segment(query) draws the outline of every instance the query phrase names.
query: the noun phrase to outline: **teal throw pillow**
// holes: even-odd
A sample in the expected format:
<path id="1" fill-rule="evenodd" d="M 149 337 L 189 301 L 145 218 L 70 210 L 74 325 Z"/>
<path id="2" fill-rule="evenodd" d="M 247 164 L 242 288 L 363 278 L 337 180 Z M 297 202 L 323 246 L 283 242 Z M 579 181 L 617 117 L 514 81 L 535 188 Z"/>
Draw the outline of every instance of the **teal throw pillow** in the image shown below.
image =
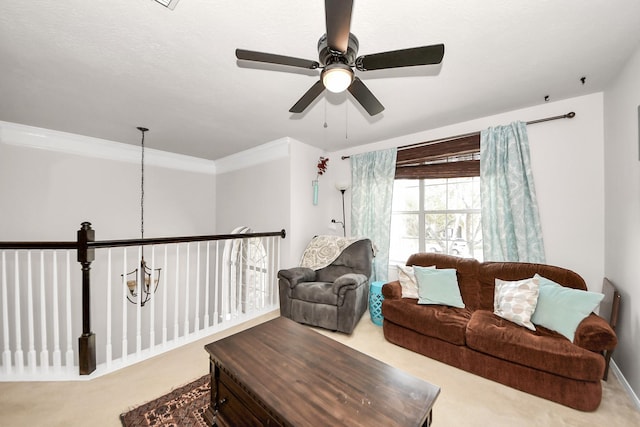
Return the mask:
<path id="1" fill-rule="evenodd" d="M 461 308 L 465 308 L 460 292 L 455 269 L 437 269 L 414 266 L 414 272 L 418 285 L 418 296 L 419 294 L 418 304 L 431 304 L 444 305 Z"/>
<path id="2" fill-rule="evenodd" d="M 558 332 L 573 342 L 575 333 L 578 326 L 600 303 L 604 296 L 603 294 L 565 287 L 537 274 L 533 276 L 539 280 L 539 293 L 536 308 L 531 318 L 533 324 L 542 326 Z"/>

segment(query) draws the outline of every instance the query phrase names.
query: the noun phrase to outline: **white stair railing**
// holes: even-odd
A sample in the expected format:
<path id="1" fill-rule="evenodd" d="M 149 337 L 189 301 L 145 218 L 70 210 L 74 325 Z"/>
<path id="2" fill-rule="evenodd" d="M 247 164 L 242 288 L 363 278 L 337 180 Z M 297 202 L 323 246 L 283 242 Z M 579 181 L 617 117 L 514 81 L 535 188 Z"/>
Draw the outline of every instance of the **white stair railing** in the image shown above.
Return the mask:
<path id="1" fill-rule="evenodd" d="M 279 265 L 280 240 L 285 233 L 256 233 L 244 235 L 247 229 L 236 235 L 177 238 L 180 242 L 171 243 L 171 239 L 145 239 L 144 254 L 153 273 L 160 269 L 159 286 L 149 301 L 141 305 L 142 292 L 138 289 L 137 298 L 130 296 L 126 281 L 127 273 L 140 264 L 143 249 L 138 243 L 136 251 L 129 242 L 94 242 L 95 258 L 91 265 L 91 331 L 95 338 L 95 371 L 89 375 L 80 375 L 80 342 L 84 337 L 83 277 L 76 263 L 77 251 L 70 248 L 74 242 L 63 242 L 65 249 L 49 249 L 53 244 L 41 249 L 33 249 L 24 244 L 12 249 L 10 242 L 0 242 L 0 328 L 2 351 L 0 370 L 0 381 L 48 381 L 92 378 L 124 367 L 267 313 L 278 308 L 277 272 Z"/>

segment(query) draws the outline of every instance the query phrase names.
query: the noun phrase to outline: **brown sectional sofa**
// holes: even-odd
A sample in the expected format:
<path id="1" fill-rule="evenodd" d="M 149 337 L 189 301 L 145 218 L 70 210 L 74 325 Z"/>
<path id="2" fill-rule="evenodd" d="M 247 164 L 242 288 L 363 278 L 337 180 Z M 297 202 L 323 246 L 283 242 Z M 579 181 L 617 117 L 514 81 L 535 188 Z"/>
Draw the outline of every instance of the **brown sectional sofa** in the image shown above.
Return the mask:
<path id="1" fill-rule="evenodd" d="M 532 278 L 536 273 L 564 286 L 583 290 L 587 289 L 584 280 L 574 272 L 560 267 L 538 264 L 502 262 L 486 262 L 433 253 L 413 254 L 407 261 L 407 266 L 417 266 L 456 269 L 458 283 L 465 308 L 457 308 L 440 305 L 418 305 L 416 299 L 402 297 L 402 289 L 398 281 L 385 284 L 382 289 L 384 300 L 382 305 L 384 336 L 388 341 L 461 369 L 558 403 L 584 411 L 593 411 L 599 406 L 602 395 L 601 379 L 605 368 L 605 360 L 601 353 L 605 350 L 611 350 L 618 344 L 615 333 L 604 319 L 592 313 L 579 324 L 573 343 L 557 332 L 538 326 L 532 331 L 493 314 L 495 278 L 511 281 Z"/>

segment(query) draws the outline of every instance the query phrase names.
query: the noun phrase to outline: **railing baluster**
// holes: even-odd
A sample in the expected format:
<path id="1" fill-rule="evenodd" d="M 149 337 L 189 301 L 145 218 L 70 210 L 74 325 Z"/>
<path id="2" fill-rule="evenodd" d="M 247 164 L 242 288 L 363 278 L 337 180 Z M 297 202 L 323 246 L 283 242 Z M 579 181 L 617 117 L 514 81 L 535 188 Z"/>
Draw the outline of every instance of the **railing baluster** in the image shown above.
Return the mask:
<path id="1" fill-rule="evenodd" d="M 126 362 L 128 355 L 128 336 L 127 332 L 128 322 L 127 297 L 128 297 L 127 274 L 127 249 L 126 246 L 123 250 L 123 263 L 122 284 L 121 288 L 123 293 L 122 300 L 122 346 L 121 357 L 124 362 Z"/>
<path id="2" fill-rule="evenodd" d="M 110 368 L 112 363 L 112 290 L 112 248 L 108 248 L 107 255 L 107 290 L 106 301 L 107 305 L 106 320 L 106 342 L 105 355 L 107 368 Z"/>
<path id="3" fill-rule="evenodd" d="M 141 319 L 142 301 L 146 278 L 145 277 L 144 267 L 141 261 L 137 270 L 136 281 L 136 290 L 137 294 L 136 303 L 136 357 L 139 359 L 142 348 Z M 142 246 L 139 246 L 138 252 L 138 256 L 137 261 L 142 259 Z"/>
<path id="4" fill-rule="evenodd" d="M 223 256 L 222 263 L 223 261 L 220 291 L 221 293 L 220 297 L 221 311 L 221 320 L 224 322 L 229 318 L 231 310 L 231 301 L 230 290 L 233 262 L 233 241 L 229 242 L 225 242 L 225 248 L 223 251 Z M 227 254 L 227 248 L 229 251 L 229 260 L 224 256 Z"/>
<path id="5" fill-rule="evenodd" d="M 210 304 L 210 243 L 208 240 L 206 243 L 206 264 L 205 281 L 204 285 L 205 289 L 205 299 L 204 308 L 205 310 L 203 324 L 203 328 L 206 329 L 210 326 L 209 308 Z"/>
<path id="6" fill-rule="evenodd" d="M 168 250 L 168 246 L 165 245 L 164 256 L 163 281 L 163 287 L 162 310 L 162 343 L 163 349 L 166 345 L 167 341 L 167 289 L 169 285 L 167 281 Z"/>
<path id="7" fill-rule="evenodd" d="M 55 372 L 60 372 L 62 366 L 61 359 L 60 334 L 59 309 L 59 289 L 58 264 L 57 251 L 54 250 L 52 263 L 53 273 L 52 272 L 53 280 L 53 302 L 52 306 L 53 314 L 52 313 L 53 321 L 53 350 L 52 355 L 53 367 Z"/>
<path id="8" fill-rule="evenodd" d="M 71 299 L 71 277 L 70 266 L 71 264 L 70 251 L 66 250 L 66 286 L 65 290 L 66 310 L 66 342 L 67 344 L 65 358 L 65 367 L 71 371 L 74 367 L 74 357 L 72 331 L 72 313 L 73 309 Z"/>
<path id="9" fill-rule="evenodd" d="M 10 374 L 12 370 L 9 330 L 8 296 L 7 283 L 7 268 L 5 251 L 2 251 L 2 305 L 3 342 L 3 353 L 2 357 L 3 365 L 3 374 Z"/>
<path id="10" fill-rule="evenodd" d="M 41 343 L 40 356 L 40 364 L 41 368 L 44 373 L 48 372 L 49 366 L 49 356 L 47 344 L 47 327 L 46 306 L 45 277 L 44 250 L 40 250 L 40 315 L 41 319 L 40 326 Z"/>
<path id="11" fill-rule="evenodd" d="M 256 289 L 255 282 L 255 270 L 253 275 L 251 270 L 254 266 L 253 239 L 246 239 L 246 253 L 247 251 L 246 260 L 246 264 L 243 270 L 246 276 L 244 283 L 246 289 L 245 305 L 244 314 L 255 308 Z"/>
<path id="12" fill-rule="evenodd" d="M 236 288 L 234 293 L 236 297 L 235 314 L 234 318 L 237 318 L 239 314 L 242 314 L 243 310 L 242 306 L 244 297 L 243 298 L 244 287 L 244 258 L 243 256 L 244 252 L 245 240 L 240 238 L 239 242 L 238 259 L 239 260 L 237 270 L 237 279 L 235 283 Z"/>
<path id="13" fill-rule="evenodd" d="M 219 309 L 218 305 L 219 285 L 220 270 L 219 267 L 219 258 L 220 253 L 219 248 L 219 241 L 216 241 L 215 248 L 215 258 L 214 289 L 213 316 L 214 320 L 213 322 L 213 326 L 217 326 L 219 321 Z"/>
<path id="14" fill-rule="evenodd" d="M 196 279 L 195 302 L 194 327 L 194 333 L 198 333 L 200 329 L 200 255 L 200 242 L 197 242 L 196 269 Z"/>
<path id="15" fill-rule="evenodd" d="M 151 298 L 149 302 L 149 347 L 152 351 L 155 346 L 155 303 L 156 277 L 155 256 L 155 246 L 151 246 L 151 265 L 150 292 L 152 293 Z M 159 276 L 157 278 L 159 281 Z"/>
<path id="16" fill-rule="evenodd" d="M 184 339 L 189 335 L 190 328 L 189 321 L 190 309 L 189 311 L 190 293 L 189 295 L 190 289 L 190 245 L 188 242 L 186 245 L 187 252 L 186 253 L 186 269 L 185 292 L 184 317 Z"/>
<path id="17" fill-rule="evenodd" d="M 277 267 L 277 255 L 275 251 L 279 250 L 278 246 L 279 242 L 277 238 L 273 238 L 271 244 L 271 251 L 269 257 L 270 262 L 271 266 L 269 272 L 270 272 L 268 282 L 269 280 L 269 286 L 271 297 L 271 305 L 275 305 L 279 300 L 279 291 L 277 275 L 278 268 Z"/>
<path id="18" fill-rule="evenodd" d="M 15 269 L 14 274 L 14 292 L 15 328 L 16 342 L 16 346 L 14 354 L 15 365 L 18 373 L 23 375 L 24 371 L 24 363 L 22 345 L 21 315 L 20 288 L 20 283 L 19 256 L 19 252 L 15 250 L 14 257 L 14 265 Z"/>
<path id="19" fill-rule="evenodd" d="M 279 287 L 277 274 L 279 270 L 280 263 L 279 262 L 279 254 L 276 252 L 280 250 L 280 242 L 278 239 L 274 239 L 273 246 L 272 264 L 272 268 L 270 276 L 270 280 L 272 292 L 272 305 L 276 305 L 279 304 Z"/>
<path id="20" fill-rule="evenodd" d="M 180 246 L 179 243 L 176 247 L 176 259 L 175 274 L 174 297 L 174 327 L 173 342 L 177 342 L 179 337 L 179 311 L 178 313 L 179 305 L 179 257 L 179 252 Z"/>
<path id="21" fill-rule="evenodd" d="M 35 325 L 33 293 L 33 285 L 32 262 L 31 252 L 30 249 L 27 253 L 27 320 L 28 342 L 27 367 L 30 368 L 31 373 L 35 373 L 37 365 L 36 359 L 35 340 Z"/>

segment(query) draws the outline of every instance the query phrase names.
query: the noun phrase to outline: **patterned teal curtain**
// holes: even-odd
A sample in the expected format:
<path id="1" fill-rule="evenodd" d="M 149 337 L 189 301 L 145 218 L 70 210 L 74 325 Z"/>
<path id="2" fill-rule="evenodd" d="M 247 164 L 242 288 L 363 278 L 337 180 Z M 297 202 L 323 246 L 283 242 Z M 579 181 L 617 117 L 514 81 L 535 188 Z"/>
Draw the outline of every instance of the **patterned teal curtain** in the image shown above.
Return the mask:
<path id="1" fill-rule="evenodd" d="M 482 212 L 483 255 L 486 261 L 514 261 L 538 263 L 545 263 L 545 258 L 543 240 L 530 162 L 529 146 L 525 122 L 515 122 L 509 125 L 490 128 L 481 132 L 480 157 L 480 172 Z"/>
<path id="2" fill-rule="evenodd" d="M 352 195 L 351 224 L 352 236 L 367 237 L 374 243 L 376 250 L 374 262 L 372 281 L 387 281 L 389 256 L 391 215 L 392 209 L 392 198 L 395 173 L 397 148 L 349 156 L 351 161 Z"/>

